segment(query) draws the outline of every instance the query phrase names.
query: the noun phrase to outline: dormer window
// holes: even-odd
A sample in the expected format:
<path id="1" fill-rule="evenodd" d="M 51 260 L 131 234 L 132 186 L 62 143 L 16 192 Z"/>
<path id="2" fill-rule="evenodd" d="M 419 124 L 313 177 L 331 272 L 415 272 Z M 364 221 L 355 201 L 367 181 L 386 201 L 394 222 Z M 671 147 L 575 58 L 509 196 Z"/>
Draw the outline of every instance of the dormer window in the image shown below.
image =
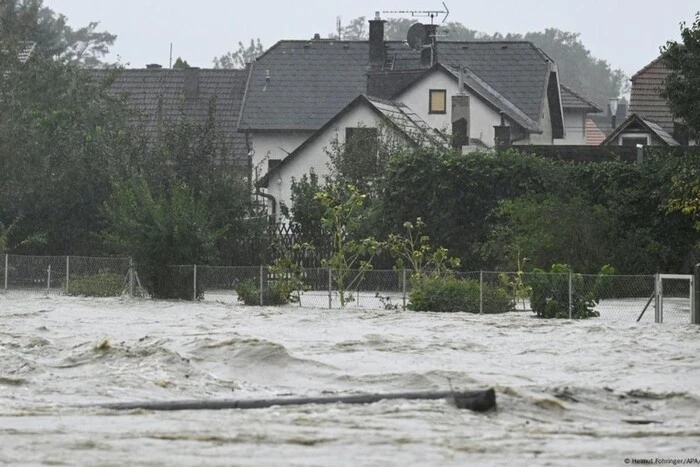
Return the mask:
<path id="1" fill-rule="evenodd" d="M 446 90 L 442 89 L 430 89 L 429 92 L 429 114 L 446 114 Z"/>

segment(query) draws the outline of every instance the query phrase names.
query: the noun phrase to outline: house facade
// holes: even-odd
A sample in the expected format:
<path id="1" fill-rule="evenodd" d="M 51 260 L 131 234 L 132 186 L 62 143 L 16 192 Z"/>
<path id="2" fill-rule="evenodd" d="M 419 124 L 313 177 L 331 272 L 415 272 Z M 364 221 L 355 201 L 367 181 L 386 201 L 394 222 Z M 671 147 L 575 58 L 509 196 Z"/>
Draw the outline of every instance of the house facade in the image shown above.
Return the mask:
<path id="1" fill-rule="evenodd" d="M 313 169 L 318 174 L 325 173 L 329 161 L 323 143 L 332 134 L 345 135 L 342 125 L 375 125 L 377 116 L 357 109 L 342 118 L 337 117 L 360 96 L 379 99 L 406 110 L 447 140 L 454 139 L 464 152 L 476 147 L 493 148 L 500 141 L 515 145 L 584 144 L 585 114 L 601 111 L 596 105 L 572 91 L 564 91 L 568 102 L 565 108 L 556 63 L 529 41 L 500 41 L 441 42 L 436 40 L 436 26 L 425 25 L 426 37 L 433 38 L 427 46 L 413 47 L 402 41 L 384 40 L 384 21 L 376 17 L 370 24 L 369 41 L 343 41 L 317 38 L 307 41 L 279 41 L 252 64 L 237 130 L 244 134 L 258 187 L 278 202 L 288 203 L 290 182 Z M 334 128 L 329 134 L 328 124 Z"/>
<path id="2" fill-rule="evenodd" d="M 688 138 L 683 129 L 682 121 L 674 117 L 669 105 L 665 98 L 661 95 L 665 86 L 665 81 L 670 72 L 666 67 L 661 56 L 660 56 L 639 71 L 631 78 L 632 84 L 631 95 L 629 107 L 630 117 L 619 124 L 601 144 L 610 145 L 692 146 L 698 144 L 695 140 Z"/>

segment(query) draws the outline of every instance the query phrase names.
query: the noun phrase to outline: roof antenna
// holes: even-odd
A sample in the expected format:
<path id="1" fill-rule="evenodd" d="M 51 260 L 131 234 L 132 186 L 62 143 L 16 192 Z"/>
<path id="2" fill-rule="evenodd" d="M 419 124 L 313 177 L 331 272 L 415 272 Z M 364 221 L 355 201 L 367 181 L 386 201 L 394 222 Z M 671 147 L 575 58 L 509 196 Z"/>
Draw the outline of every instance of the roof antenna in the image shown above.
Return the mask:
<path id="1" fill-rule="evenodd" d="M 441 2 L 445 10 L 404 10 L 384 11 L 381 12 L 391 14 L 391 13 L 400 14 L 411 14 L 412 17 L 429 17 L 432 25 L 436 16 L 443 14 L 445 15 L 442 21 L 443 24 L 449 15 L 449 10 L 445 2 Z"/>
<path id="2" fill-rule="evenodd" d="M 170 46 L 170 51 L 169 64 L 169 68 L 173 69 L 172 68 L 172 64 L 173 48 L 173 44 L 171 41 Z"/>

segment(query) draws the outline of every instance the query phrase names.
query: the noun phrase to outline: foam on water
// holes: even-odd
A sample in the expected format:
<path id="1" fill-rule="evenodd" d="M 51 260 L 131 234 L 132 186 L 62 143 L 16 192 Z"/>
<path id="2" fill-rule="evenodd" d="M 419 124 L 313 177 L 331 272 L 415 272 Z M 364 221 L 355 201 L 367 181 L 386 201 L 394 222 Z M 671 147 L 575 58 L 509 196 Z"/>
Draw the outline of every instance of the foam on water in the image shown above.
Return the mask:
<path id="1" fill-rule="evenodd" d="M 0 310 L 0 464 L 39 463 L 198 465 L 452 465 L 477 464 L 568 465 L 575 463 L 621 464 L 626 457 L 699 457 L 697 408 L 700 403 L 700 364 L 696 358 L 700 327 L 592 320 L 581 322 L 536 320 L 528 312 L 489 316 L 366 310 L 315 310 L 296 307 L 256 308 L 210 303 L 159 302 L 123 299 L 1 298 Z M 77 408 L 78 404 L 123 401 L 267 397 L 450 389 L 496 388 L 499 410 L 483 415 L 453 408 L 448 401 L 387 401 L 365 406 L 342 405 L 282 407 L 248 411 L 116 412 L 98 408 Z"/>

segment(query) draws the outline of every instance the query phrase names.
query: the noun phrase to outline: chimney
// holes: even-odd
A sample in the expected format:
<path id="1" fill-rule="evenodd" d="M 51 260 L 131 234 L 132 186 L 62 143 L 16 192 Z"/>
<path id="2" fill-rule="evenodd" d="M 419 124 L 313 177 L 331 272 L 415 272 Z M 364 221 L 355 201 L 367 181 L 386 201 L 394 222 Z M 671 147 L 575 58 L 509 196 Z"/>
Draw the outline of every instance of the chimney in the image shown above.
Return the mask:
<path id="1" fill-rule="evenodd" d="M 470 142 L 470 132 L 469 128 L 470 118 L 470 100 L 469 96 L 463 93 L 461 93 L 456 95 L 452 96 L 451 119 L 452 123 L 452 135 L 453 147 L 459 151 L 462 151 L 463 146 L 468 146 Z"/>
<path id="2" fill-rule="evenodd" d="M 320 33 L 315 33 L 312 40 L 317 40 L 315 41 L 321 40 L 321 38 Z"/>
<path id="3" fill-rule="evenodd" d="M 512 140 L 511 127 L 506 125 L 505 122 L 504 114 L 505 113 L 501 112 L 501 124 L 494 127 L 495 133 L 495 142 L 496 150 L 499 152 L 506 149 L 512 145 Z"/>
<path id="4" fill-rule="evenodd" d="M 421 54 L 421 66 L 429 68 L 430 67 L 437 63 L 437 40 L 436 36 L 437 32 L 437 25 L 433 24 L 424 24 L 426 45 L 424 44 Z"/>
<path id="5" fill-rule="evenodd" d="M 146 69 L 161 69 L 163 68 L 162 65 L 153 63 L 154 64 L 148 64 L 146 65 Z"/>
<path id="6" fill-rule="evenodd" d="M 378 10 L 375 14 L 375 19 L 369 21 L 369 57 L 371 66 L 383 66 L 385 61 L 384 27 L 385 20 L 381 20 Z"/>
<path id="7" fill-rule="evenodd" d="M 199 67 L 191 67 L 184 70 L 184 92 L 185 98 L 195 99 L 199 97 Z"/>

